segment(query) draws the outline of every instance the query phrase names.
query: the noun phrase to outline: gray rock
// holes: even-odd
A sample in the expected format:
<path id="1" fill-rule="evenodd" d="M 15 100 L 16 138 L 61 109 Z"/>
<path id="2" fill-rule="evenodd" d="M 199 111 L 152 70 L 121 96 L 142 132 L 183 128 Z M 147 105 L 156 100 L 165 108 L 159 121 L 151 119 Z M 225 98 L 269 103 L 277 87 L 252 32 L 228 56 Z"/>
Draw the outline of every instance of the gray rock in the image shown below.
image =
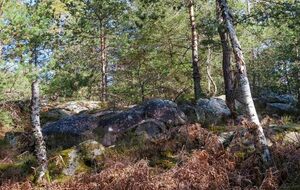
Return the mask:
<path id="1" fill-rule="evenodd" d="M 76 149 L 72 150 L 68 155 L 68 159 L 67 157 L 68 161 L 67 159 L 68 165 L 63 170 L 63 174 L 67 175 L 68 176 L 73 176 L 75 173 L 79 165 L 79 158 L 78 151 L 79 150 Z"/>
<path id="2" fill-rule="evenodd" d="M 43 125 L 49 122 L 52 122 L 57 121 L 64 118 L 71 116 L 71 113 L 63 109 L 57 108 L 53 108 L 55 109 L 51 109 L 46 112 L 42 112 L 41 115 L 41 124 Z"/>
<path id="3" fill-rule="evenodd" d="M 224 100 L 217 98 L 212 98 L 208 99 L 199 99 L 197 103 L 197 107 L 198 115 L 201 115 L 205 117 L 200 118 L 203 120 L 199 121 L 199 122 L 205 125 L 214 125 L 218 124 L 222 122 L 231 115 L 231 113 Z"/>
<path id="4" fill-rule="evenodd" d="M 89 110 L 90 109 L 84 106 L 80 105 L 80 103 L 76 102 L 69 102 L 67 103 L 63 106 L 63 109 L 67 110 L 73 113 L 80 113 L 80 112 Z"/>
<path id="5" fill-rule="evenodd" d="M 180 105 L 180 109 L 184 112 L 189 122 L 194 123 L 199 122 L 200 120 L 200 122 L 205 120 L 205 114 L 202 110 L 201 112 L 197 106 L 195 106 L 187 104 L 182 104 L 184 105 Z"/>
<path id="6" fill-rule="evenodd" d="M 146 135 L 144 136 L 148 139 L 154 138 L 165 132 L 166 132 L 166 127 L 164 123 L 163 122 L 152 119 L 148 119 L 141 122 L 135 126 L 135 133 L 138 135 Z"/>
<path id="7" fill-rule="evenodd" d="M 77 149 L 81 155 L 81 158 L 85 161 L 87 161 L 91 163 L 98 159 L 104 152 L 105 151 L 105 147 L 101 144 L 96 141 L 92 140 L 88 140 L 81 143 L 77 146 Z"/>
<path id="8" fill-rule="evenodd" d="M 173 102 L 168 100 L 155 99 L 147 102 L 143 105 L 144 109 L 144 113 L 146 118 L 150 118 L 158 120 L 163 122 L 167 125 L 173 126 L 185 124 L 187 119 L 185 115 L 179 108 L 176 103 Z"/>
<path id="9" fill-rule="evenodd" d="M 94 164 L 98 161 L 100 161 L 100 156 L 104 153 L 105 149 L 104 146 L 96 141 L 92 140 L 87 140 L 72 148 L 61 151 L 61 153 L 65 156 L 64 161 L 66 164 L 65 168 L 63 168 L 62 172 L 64 175 L 71 176 L 75 175 L 80 169 L 86 167 L 86 164 Z"/>
<path id="10" fill-rule="evenodd" d="M 268 113 L 273 114 L 279 114 L 281 115 L 286 114 L 290 114 L 297 113 L 298 110 L 297 109 L 295 106 L 295 105 L 283 103 L 267 103 L 266 110 Z"/>
<path id="11" fill-rule="evenodd" d="M 58 147 L 67 148 L 71 147 L 85 140 L 90 139 L 97 139 L 97 136 L 90 132 L 99 125 L 97 123 L 97 118 L 92 116 L 86 115 L 81 115 L 77 116 L 75 115 L 59 120 L 59 121 L 46 124 L 42 129 L 42 132 L 45 138 L 46 143 L 49 149 L 50 148 L 54 148 Z"/>
<path id="12" fill-rule="evenodd" d="M 158 99 L 153 99 L 155 100 L 150 100 L 140 105 L 133 107 L 130 109 L 125 111 L 100 120 L 99 122 L 99 126 L 103 126 L 105 130 L 106 135 L 104 137 L 102 142 L 105 146 L 109 146 L 113 144 L 117 138 L 116 139 L 116 134 L 125 132 L 132 129 L 133 127 L 137 127 L 139 123 L 140 125 L 143 121 L 148 120 L 149 125 L 149 119 L 153 119 L 151 124 L 154 124 L 153 120 L 156 120 L 156 126 L 160 122 L 167 126 L 174 126 L 181 125 L 185 124 L 187 119 L 184 113 L 178 108 L 177 104 L 171 101 Z M 104 129 L 99 127 L 94 130 L 96 134 L 99 129 Z M 150 131 L 150 129 L 147 130 Z"/>
<path id="13" fill-rule="evenodd" d="M 288 94 L 281 94 L 281 95 L 273 93 L 268 93 L 270 94 L 266 94 L 261 97 L 265 102 L 270 103 L 275 103 L 292 104 L 296 104 L 297 102 L 296 97 L 295 99 L 292 95 Z"/>
<path id="14" fill-rule="evenodd" d="M 196 106 L 195 105 L 191 105 L 185 104 L 180 106 L 180 108 L 185 114 L 188 119 L 189 122 L 194 123 L 199 123 L 205 126 L 214 125 L 222 123 L 227 118 L 231 115 L 231 113 L 224 100 L 220 98 L 211 98 L 209 99 L 199 99 Z"/>
<path id="15" fill-rule="evenodd" d="M 106 118 L 99 121 L 99 126 L 105 127 L 107 131 L 116 132 L 121 132 L 141 122 L 146 119 L 154 119 L 160 121 L 169 126 L 181 125 L 186 123 L 186 118 L 185 114 L 181 111 L 175 103 L 167 100 L 154 99 L 146 102 L 140 105 L 134 107 L 130 109 L 117 114 L 112 115 Z"/>
<path id="16" fill-rule="evenodd" d="M 97 109 L 101 103 L 102 102 L 94 101 L 70 101 L 72 102 L 67 102 L 58 106 L 58 108 L 66 110 L 72 113 L 73 114 L 77 114 L 86 111 Z"/>
<path id="17" fill-rule="evenodd" d="M 91 115 L 86 114 L 76 115 L 62 119 L 56 122 L 46 124 L 42 130 L 42 131 L 46 138 L 46 142 L 49 147 L 54 147 L 61 146 L 64 148 L 70 147 L 88 139 L 101 140 L 104 145 L 109 146 L 115 142 L 117 134 L 123 133 L 135 126 L 146 120 L 151 119 L 155 120 L 156 122 L 152 121 L 152 125 L 160 123 L 170 127 L 185 124 L 187 119 L 185 115 L 178 107 L 176 103 L 166 100 L 154 99 L 137 106 L 135 106 L 127 110 L 119 112 L 112 112 L 108 111 L 99 113 L 95 113 Z M 148 129 L 146 130 L 150 131 L 152 130 Z M 142 125 L 147 125 L 146 123 Z"/>

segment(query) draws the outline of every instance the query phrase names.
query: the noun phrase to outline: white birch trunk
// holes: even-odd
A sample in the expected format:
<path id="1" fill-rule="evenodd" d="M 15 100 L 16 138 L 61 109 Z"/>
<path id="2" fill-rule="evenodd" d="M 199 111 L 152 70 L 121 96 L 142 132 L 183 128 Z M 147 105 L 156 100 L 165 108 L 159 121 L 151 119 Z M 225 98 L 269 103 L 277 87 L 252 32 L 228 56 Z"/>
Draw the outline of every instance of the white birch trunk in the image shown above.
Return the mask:
<path id="1" fill-rule="evenodd" d="M 37 78 L 32 82 L 31 91 L 31 96 L 32 94 L 31 101 L 31 123 L 32 127 L 33 135 L 35 139 L 35 150 L 38 163 L 39 166 L 37 171 L 36 182 L 41 183 L 47 171 L 47 158 L 46 147 L 45 143 L 41 129 L 40 120 L 40 103 L 39 82 L 39 76 L 37 76 Z M 37 66 L 37 54 L 36 49 L 34 49 L 33 54 L 34 58 L 33 59 L 33 63 L 36 68 Z"/>
<path id="2" fill-rule="evenodd" d="M 45 144 L 41 130 L 40 119 L 40 109 L 39 88 L 39 81 L 38 79 L 32 82 L 32 88 L 31 109 L 31 120 L 33 133 L 35 140 L 35 147 L 36 155 L 38 162 L 39 166 L 37 176 L 37 182 L 41 182 L 47 170 L 47 163 L 46 148 Z"/>
<path id="3" fill-rule="evenodd" d="M 196 28 L 195 16 L 194 9 L 194 1 L 192 0 L 188 0 L 189 14 L 190 18 L 190 22 L 192 37 L 192 60 L 193 72 L 194 90 L 195 99 L 196 101 L 200 98 L 201 94 L 201 82 L 200 84 L 201 78 L 199 68 L 198 41 L 198 36 Z"/>
<path id="4" fill-rule="evenodd" d="M 240 91 L 239 96 L 240 94 L 240 100 L 242 104 L 246 107 L 247 114 L 249 117 L 250 121 L 254 122 L 258 127 L 258 134 L 259 142 L 263 149 L 262 157 L 265 162 L 269 164 L 271 160 L 270 153 L 268 148 L 266 139 L 255 108 L 251 93 L 249 82 L 247 75 L 246 66 L 241 48 L 241 46 L 239 42 L 233 25 L 231 15 L 230 17 L 229 11 L 226 0 L 216 0 L 217 4 L 222 12 L 222 16 L 225 22 L 226 27 L 229 35 L 235 58 L 236 62 L 236 66 L 238 71 L 238 79 Z"/>
<path id="5" fill-rule="evenodd" d="M 105 102 L 107 101 L 107 57 L 106 36 L 104 31 L 104 27 L 101 27 L 100 38 L 100 47 L 101 53 L 100 57 L 101 67 L 101 100 Z"/>

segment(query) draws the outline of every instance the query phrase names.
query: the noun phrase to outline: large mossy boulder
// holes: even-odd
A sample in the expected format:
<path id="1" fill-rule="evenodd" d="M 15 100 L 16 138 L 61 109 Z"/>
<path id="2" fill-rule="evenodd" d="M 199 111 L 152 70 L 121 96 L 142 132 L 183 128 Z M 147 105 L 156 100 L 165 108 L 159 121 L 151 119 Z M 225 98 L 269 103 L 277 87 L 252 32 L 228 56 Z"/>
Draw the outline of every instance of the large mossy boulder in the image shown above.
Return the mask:
<path id="1" fill-rule="evenodd" d="M 92 140 L 88 140 L 81 143 L 77 146 L 77 150 L 78 150 L 80 154 L 82 159 L 87 163 L 93 164 L 95 162 L 100 159 L 100 156 L 104 153 L 105 149 L 105 148 L 103 145 L 96 141 Z"/>
<path id="2" fill-rule="evenodd" d="M 83 142 L 76 146 L 57 152 L 56 156 L 52 157 L 58 159 L 53 159 L 49 161 L 49 171 L 51 176 L 55 178 L 62 178 L 65 176 L 72 176 L 81 172 L 85 172 L 91 169 L 91 167 L 95 164 L 99 162 L 101 162 L 101 156 L 104 154 L 105 150 L 104 146 L 98 142 L 93 140 L 88 140 Z"/>

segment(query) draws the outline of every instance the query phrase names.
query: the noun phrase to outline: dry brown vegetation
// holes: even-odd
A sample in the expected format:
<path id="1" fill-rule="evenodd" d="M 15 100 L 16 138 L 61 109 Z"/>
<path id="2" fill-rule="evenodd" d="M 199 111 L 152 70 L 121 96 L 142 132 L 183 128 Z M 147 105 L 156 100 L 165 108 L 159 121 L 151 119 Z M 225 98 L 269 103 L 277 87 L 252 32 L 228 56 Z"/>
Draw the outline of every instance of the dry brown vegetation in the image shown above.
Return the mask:
<path id="1" fill-rule="evenodd" d="M 138 145 L 130 144 L 124 145 L 108 151 L 97 166 L 98 171 L 78 175 L 66 182 L 61 182 L 53 181 L 44 185 L 39 187 L 35 186 L 28 180 L 21 182 L 7 181 L 2 184 L 0 190 L 27 189 L 38 189 L 63 190 L 72 189 L 76 190 L 81 189 L 93 190 L 100 189 L 147 189 L 151 190 L 160 189 L 268 189 L 277 189 L 280 187 L 288 187 L 293 190 L 299 188 L 300 154 L 299 145 L 285 145 L 279 142 L 274 144 L 271 148 L 274 163 L 272 167 L 266 168 L 260 158 L 258 150 L 249 153 L 246 149 L 242 149 L 242 144 L 245 138 L 250 139 L 254 130 L 251 131 L 251 126 L 241 127 L 236 132 L 236 138 L 233 139 L 233 143 L 240 146 L 232 148 L 224 149 L 222 145 L 218 142 L 217 136 L 198 125 L 189 125 L 178 128 L 174 128 L 166 135 L 152 141 L 148 141 Z"/>

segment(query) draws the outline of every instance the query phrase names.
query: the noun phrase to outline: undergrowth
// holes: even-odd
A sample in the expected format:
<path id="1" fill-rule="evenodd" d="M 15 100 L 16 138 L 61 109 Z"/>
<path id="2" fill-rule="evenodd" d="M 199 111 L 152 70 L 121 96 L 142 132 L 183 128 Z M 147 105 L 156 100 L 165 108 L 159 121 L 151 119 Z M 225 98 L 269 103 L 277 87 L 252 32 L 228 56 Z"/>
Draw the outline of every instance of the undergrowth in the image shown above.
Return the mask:
<path id="1" fill-rule="evenodd" d="M 103 189 L 147 189 L 151 190 L 160 189 L 208 189 L 277 189 L 281 188 L 296 189 L 299 187 L 300 171 L 300 153 L 299 144 L 287 145 L 280 142 L 274 143 L 270 149 L 273 157 L 273 166 L 267 169 L 262 162 L 259 151 L 249 151 L 242 148 L 246 137 L 251 139 L 251 130 L 245 132 L 245 128 L 240 128 L 236 132 L 236 137 L 232 142 L 240 145 L 239 148 L 228 147 L 226 150 L 218 141 L 218 137 L 211 132 L 197 125 L 188 125 L 183 127 L 173 128 L 168 133 L 155 140 L 141 141 L 136 140 L 126 143 L 122 142 L 114 147 L 108 149 L 100 160 L 96 164 L 96 170 L 86 173 L 79 174 L 67 181 L 52 181 L 39 188 L 53 190 L 82 189 L 90 190 Z M 38 188 L 28 180 L 21 182 L 11 181 L 7 180 L 0 189 L 6 190 L 19 189 L 34 189 Z"/>

